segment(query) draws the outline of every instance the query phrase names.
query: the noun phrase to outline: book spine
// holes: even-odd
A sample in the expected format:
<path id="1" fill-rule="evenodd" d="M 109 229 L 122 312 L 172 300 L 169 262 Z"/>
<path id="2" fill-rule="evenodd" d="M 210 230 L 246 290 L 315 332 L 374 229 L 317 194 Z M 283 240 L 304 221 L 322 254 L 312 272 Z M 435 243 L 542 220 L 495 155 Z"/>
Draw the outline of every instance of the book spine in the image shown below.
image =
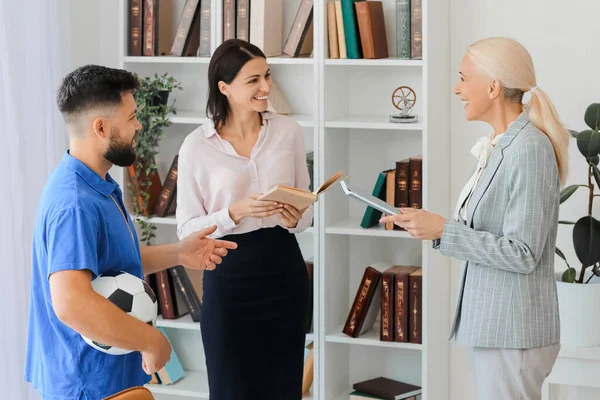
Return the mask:
<path id="1" fill-rule="evenodd" d="M 421 314 L 422 308 L 422 276 L 418 272 L 409 275 L 410 295 L 410 311 L 411 309 L 409 326 L 410 332 L 410 338 L 409 342 L 418 344 L 422 344 L 422 318 Z"/>
<path id="2" fill-rule="evenodd" d="M 129 39 L 128 56 L 142 56 L 142 33 L 143 19 L 142 7 L 140 3 L 143 0 L 130 0 L 129 5 Z"/>
<path id="3" fill-rule="evenodd" d="M 175 319 L 175 312 L 173 306 L 173 297 L 170 289 L 168 272 L 164 270 L 156 273 L 156 279 L 158 290 L 158 296 L 159 308 L 162 315 L 163 319 Z"/>
<path id="4" fill-rule="evenodd" d="M 394 306 L 394 275 L 389 273 L 384 272 L 382 279 L 381 302 L 381 313 L 380 336 L 380 341 L 393 341 L 394 339 L 393 319 L 394 313 L 393 314 Z"/>
<path id="5" fill-rule="evenodd" d="M 342 332 L 351 337 L 358 337 L 374 295 L 376 289 L 379 282 L 380 272 L 371 267 L 367 267 L 364 273 L 349 314 Z"/>
<path id="6" fill-rule="evenodd" d="M 411 21 L 410 0 L 396 0 L 396 38 L 397 58 L 402 59 L 411 59 Z"/>
<path id="7" fill-rule="evenodd" d="M 187 307 L 194 322 L 199 322 L 200 318 L 201 306 L 200 301 L 186 272 L 184 267 L 180 265 L 169 268 L 168 270 L 170 274 L 174 279 L 178 289 L 182 295 Z"/>
<path id="8" fill-rule="evenodd" d="M 206 57 L 211 55 L 211 0 L 201 0 L 200 30 L 200 42 L 199 46 L 198 55 L 201 56 Z"/>

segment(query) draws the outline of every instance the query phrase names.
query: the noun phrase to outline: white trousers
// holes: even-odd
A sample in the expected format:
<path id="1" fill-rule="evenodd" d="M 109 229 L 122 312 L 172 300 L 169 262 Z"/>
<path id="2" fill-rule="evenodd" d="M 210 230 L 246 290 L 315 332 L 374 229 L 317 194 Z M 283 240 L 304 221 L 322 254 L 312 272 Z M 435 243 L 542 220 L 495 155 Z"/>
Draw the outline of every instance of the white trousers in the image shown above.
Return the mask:
<path id="1" fill-rule="evenodd" d="M 556 344 L 538 348 L 526 349 L 504 349 L 475 347 L 469 349 L 470 357 L 478 400 L 541 400 L 542 386 L 546 378 L 551 372 L 560 350 L 560 344 Z"/>

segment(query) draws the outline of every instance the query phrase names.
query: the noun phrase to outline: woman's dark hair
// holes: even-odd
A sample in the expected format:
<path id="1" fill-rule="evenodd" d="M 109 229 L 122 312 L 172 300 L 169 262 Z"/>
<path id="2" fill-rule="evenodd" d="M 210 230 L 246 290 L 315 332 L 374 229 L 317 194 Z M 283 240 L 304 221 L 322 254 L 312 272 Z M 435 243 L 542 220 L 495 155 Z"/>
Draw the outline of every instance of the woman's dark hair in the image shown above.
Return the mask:
<path id="1" fill-rule="evenodd" d="M 218 84 L 221 80 L 229 85 L 234 79 L 245 64 L 252 59 L 258 57 L 266 58 L 263 52 L 256 46 L 246 41 L 238 39 L 229 39 L 221 44 L 215 51 L 211 58 L 208 70 L 208 97 L 206 109 L 206 113 L 213 122 L 216 128 L 220 128 L 225 124 L 229 115 L 230 109 L 227 97 L 219 90 Z"/>

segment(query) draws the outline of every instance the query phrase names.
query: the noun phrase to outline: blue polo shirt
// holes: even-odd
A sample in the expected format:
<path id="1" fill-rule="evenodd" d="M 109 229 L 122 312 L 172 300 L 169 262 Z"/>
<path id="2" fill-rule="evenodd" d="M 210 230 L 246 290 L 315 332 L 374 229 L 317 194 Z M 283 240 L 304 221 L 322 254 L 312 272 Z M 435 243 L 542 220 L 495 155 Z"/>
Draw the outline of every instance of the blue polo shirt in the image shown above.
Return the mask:
<path id="1" fill-rule="evenodd" d="M 47 181 L 38 208 L 33 237 L 32 272 L 28 334 L 25 370 L 25 380 L 31 383 L 45 400 L 94 400 L 104 398 L 127 388 L 148 383 L 151 378 L 142 369 L 141 353 L 137 352 L 116 356 L 103 353 L 86 344 L 79 334 L 61 322 L 54 313 L 49 285 L 49 274 L 64 270 L 90 270 L 94 278 L 103 272 L 121 270 L 143 278 L 140 250 L 133 222 L 125 210 L 122 200 L 122 193 L 117 183 L 107 174 L 106 181 L 67 151 Z M 87 310 L 92 316 L 95 310 Z"/>

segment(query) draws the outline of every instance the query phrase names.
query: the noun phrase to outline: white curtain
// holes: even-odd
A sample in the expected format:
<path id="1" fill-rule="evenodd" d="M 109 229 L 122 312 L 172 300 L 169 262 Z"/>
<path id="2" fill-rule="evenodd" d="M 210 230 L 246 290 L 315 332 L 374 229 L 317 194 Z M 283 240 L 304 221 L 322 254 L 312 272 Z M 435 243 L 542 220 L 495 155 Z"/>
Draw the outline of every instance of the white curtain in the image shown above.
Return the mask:
<path id="1" fill-rule="evenodd" d="M 66 147 L 66 136 L 63 123 L 56 106 L 56 91 L 69 63 L 68 2 L 63 0 L 0 0 L 0 361 L 0 398 L 18 400 L 39 399 L 38 394 L 23 380 L 28 318 L 31 260 L 32 234 L 37 205 L 47 176 L 56 165 Z"/>

